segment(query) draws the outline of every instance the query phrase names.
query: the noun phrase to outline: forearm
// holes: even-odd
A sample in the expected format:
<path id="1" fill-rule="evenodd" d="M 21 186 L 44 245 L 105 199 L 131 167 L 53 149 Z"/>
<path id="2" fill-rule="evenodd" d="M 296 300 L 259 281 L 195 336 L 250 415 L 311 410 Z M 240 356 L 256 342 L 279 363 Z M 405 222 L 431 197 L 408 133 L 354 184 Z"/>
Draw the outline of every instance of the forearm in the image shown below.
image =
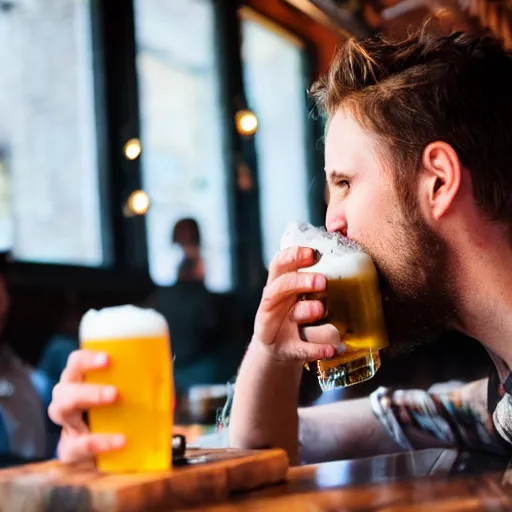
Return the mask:
<path id="1" fill-rule="evenodd" d="M 299 409 L 299 418 L 300 422 L 299 431 L 301 462 L 306 463 L 312 463 L 357 458 L 401 451 L 399 446 L 394 443 L 372 411 L 371 403 L 368 398 L 350 400 L 319 406 Z"/>
<path id="2" fill-rule="evenodd" d="M 230 420 L 230 443 L 232 447 L 249 448 L 276 447 L 285 449 L 289 456 L 291 465 L 299 462 L 298 451 L 298 396 L 302 367 L 301 363 L 288 363 L 276 362 L 264 347 L 253 341 L 250 345 L 242 363 L 236 383 L 235 393 Z"/>

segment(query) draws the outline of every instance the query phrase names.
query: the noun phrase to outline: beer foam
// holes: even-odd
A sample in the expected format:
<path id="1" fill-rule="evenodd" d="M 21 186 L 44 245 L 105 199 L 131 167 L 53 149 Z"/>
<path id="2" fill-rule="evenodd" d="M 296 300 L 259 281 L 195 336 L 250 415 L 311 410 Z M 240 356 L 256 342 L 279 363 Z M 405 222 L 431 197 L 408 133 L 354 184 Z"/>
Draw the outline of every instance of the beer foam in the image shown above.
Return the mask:
<path id="1" fill-rule="evenodd" d="M 364 275 L 374 275 L 376 271 L 371 257 L 355 242 L 337 233 L 331 233 L 320 227 L 315 227 L 308 223 L 290 222 L 287 227 L 281 239 L 281 250 L 292 247 L 310 247 L 320 252 L 321 256 L 317 263 L 303 270 L 321 273 L 330 278 L 347 278 Z"/>
<path id="2" fill-rule="evenodd" d="M 141 308 L 131 305 L 123 305 L 121 306 L 109 307 L 98 310 L 92 309 L 86 312 L 81 320 L 79 328 L 79 335 L 81 340 L 107 339 L 117 339 L 139 337 L 147 337 L 156 336 L 168 333 L 168 326 L 166 320 L 161 314 L 154 310 Z"/>
<path id="3" fill-rule="evenodd" d="M 374 276 L 376 271 L 371 257 L 365 253 L 361 252 L 354 252 L 341 255 L 337 254 L 324 254 L 316 264 L 301 270 L 309 272 L 317 272 L 322 274 L 331 279 L 351 278 L 365 276 Z"/>

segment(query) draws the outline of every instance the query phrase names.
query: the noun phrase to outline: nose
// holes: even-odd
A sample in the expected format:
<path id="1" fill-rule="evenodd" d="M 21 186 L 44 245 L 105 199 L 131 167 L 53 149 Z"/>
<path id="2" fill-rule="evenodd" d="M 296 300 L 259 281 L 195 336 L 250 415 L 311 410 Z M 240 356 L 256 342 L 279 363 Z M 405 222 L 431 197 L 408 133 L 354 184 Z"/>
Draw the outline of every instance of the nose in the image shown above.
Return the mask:
<path id="1" fill-rule="evenodd" d="M 326 221 L 325 225 L 328 232 L 338 232 L 346 237 L 348 228 L 345 214 L 339 207 L 335 208 L 331 203 L 327 209 L 326 217 Z"/>

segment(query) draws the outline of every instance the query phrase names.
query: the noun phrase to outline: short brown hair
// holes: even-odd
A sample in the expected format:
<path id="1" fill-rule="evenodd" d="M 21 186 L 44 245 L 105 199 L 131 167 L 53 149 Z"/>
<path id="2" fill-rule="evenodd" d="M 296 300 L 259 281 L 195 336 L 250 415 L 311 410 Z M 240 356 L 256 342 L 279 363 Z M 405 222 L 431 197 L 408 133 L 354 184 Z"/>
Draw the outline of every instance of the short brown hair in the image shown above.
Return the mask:
<path id="1" fill-rule="evenodd" d="M 482 211 L 492 220 L 505 221 L 508 225 L 512 220 L 512 59 L 499 42 L 487 36 L 477 37 L 459 32 L 449 35 L 434 34 L 425 27 L 402 42 L 389 42 L 379 35 L 361 42 L 349 38 L 337 51 L 329 73 L 314 85 L 311 92 L 321 111 L 330 117 L 341 107 L 347 108 L 365 128 L 376 134 L 385 144 L 394 167 L 397 187 L 404 200 L 411 199 L 411 186 L 421 164 L 422 153 L 427 144 L 436 140 L 445 141 L 455 149 L 461 162 L 471 173 L 475 198 Z"/>

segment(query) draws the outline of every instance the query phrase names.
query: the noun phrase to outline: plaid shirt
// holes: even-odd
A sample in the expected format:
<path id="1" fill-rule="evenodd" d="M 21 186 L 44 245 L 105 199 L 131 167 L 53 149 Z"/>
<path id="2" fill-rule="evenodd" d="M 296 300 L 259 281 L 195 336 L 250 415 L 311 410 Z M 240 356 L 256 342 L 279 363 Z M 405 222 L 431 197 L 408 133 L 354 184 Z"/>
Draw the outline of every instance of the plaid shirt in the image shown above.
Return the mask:
<path id="1" fill-rule="evenodd" d="M 484 379 L 444 391 L 403 390 L 381 387 L 370 395 L 373 411 L 398 446 L 405 450 L 411 450 L 432 447 L 456 447 L 469 450 L 483 450 L 497 454 L 512 455 L 512 375 L 502 362 L 495 360 L 496 366 L 488 379 Z"/>

